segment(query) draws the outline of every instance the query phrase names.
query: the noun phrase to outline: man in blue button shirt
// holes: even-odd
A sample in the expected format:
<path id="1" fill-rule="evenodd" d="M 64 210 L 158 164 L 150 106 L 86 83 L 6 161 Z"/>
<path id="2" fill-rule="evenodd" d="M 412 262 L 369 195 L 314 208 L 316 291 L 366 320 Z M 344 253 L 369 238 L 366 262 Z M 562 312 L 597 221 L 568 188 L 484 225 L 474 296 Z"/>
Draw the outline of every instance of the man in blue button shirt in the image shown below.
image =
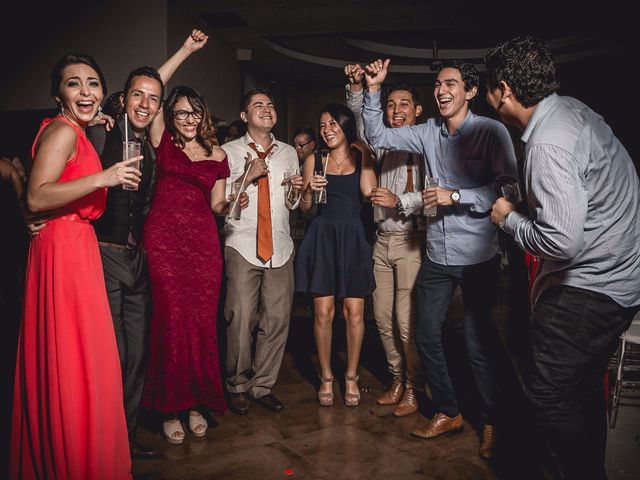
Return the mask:
<path id="1" fill-rule="evenodd" d="M 377 60 L 366 67 L 368 91 L 365 95 L 363 115 L 366 137 L 377 148 L 412 151 L 424 155 L 428 175 L 439 179 L 439 186 L 422 191 L 425 207 L 437 206 L 437 216 L 428 218 L 427 233 L 427 250 L 416 284 L 417 315 L 416 340 L 436 411 L 429 424 L 412 432 L 414 436 L 427 439 L 462 430 L 463 422 L 449 375 L 442 345 L 442 329 L 454 290 L 461 285 L 464 305 L 464 336 L 475 382 L 480 395 L 481 421 L 484 425 L 480 453 L 483 458 L 491 458 L 494 449 L 495 402 L 497 394 L 494 357 L 501 346 L 491 320 L 491 310 L 495 296 L 499 271 L 499 251 L 497 229 L 490 223 L 490 209 L 497 197 L 498 186 L 503 180 L 517 178 L 516 158 L 511 140 L 505 127 L 495 120 L 473 114 L 468 107 L 479 89 L 479 77 L 474 65 L 456 61 L 442 65 L 434 84 L 434 95 L 441 117 L 429 119 L 425 124 L 397 129 L 384 128 L 379 89 L 388 72 L 389 60 Z"/>
<path id="2" fill-rule="evenodd" d="M 524 182 L 529 215 L 520 214 L 505 198 L 498 199 L 492 210 L 492 221 L 512 235 L 519 246 L 542 260 L 532 291 L 532 364 L 524 374 L 525 391 L 534 408 L 536 423 L 558 462 L 562 479 L 605 479 L 606 412 L 602 384 L 606 367 L 618 343 L 619 335 L 627 329 L 640 303 L 640 201 L 638 177 L 630 156 L 601 116 L 576 99 L 557 95 L 558 83 L 550 51 L 544 43 L 532 37 L 519 37 L 493 48 L 485 58 L 487 69 L 487 100 L 504 121 L 521 129 L 524 144 Z"/>

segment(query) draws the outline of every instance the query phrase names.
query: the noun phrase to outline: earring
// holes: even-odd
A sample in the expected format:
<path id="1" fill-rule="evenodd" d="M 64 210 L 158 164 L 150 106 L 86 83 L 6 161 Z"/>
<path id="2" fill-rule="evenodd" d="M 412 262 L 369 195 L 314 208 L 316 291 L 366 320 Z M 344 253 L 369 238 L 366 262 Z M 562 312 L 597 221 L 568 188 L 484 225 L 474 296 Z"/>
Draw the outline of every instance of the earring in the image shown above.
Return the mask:
<path id="1" fill-rule="evenodd" d="M 63 115 L 64 113 L 64 108 L 63 104 L 60 104 L 60 114 Z"/>
<path id="2" fill-rule="evenodd" d="M 99 119 L 102 119 L 104 115 L 102 110 L 102 106 L 99 106 L 97 115 Z"/>

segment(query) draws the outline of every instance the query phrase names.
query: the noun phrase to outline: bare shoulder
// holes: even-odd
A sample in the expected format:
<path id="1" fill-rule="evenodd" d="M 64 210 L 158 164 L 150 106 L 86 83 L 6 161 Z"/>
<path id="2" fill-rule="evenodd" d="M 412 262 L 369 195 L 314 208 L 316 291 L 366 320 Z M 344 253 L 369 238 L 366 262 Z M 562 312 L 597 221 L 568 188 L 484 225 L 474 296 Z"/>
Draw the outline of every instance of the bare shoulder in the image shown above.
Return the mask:
<path id="1" fill-rule="evenodd" d="M 227 154 L 222 148 L 218 146 L 214 146 L 212 150 L 211 159 L 218 162 L 222 161 L 226 158 Z"/>
<path id="2" fill-rule="evenodd" d="M 76 131 L 69 125 L 62 121 L 54 121 L 49 124 L 42 132 L 39 137 L 36 146 L 37 151 L 44 149 L 51 151 L 70 154 L 75 151 L 75 148 L 77 137 Z"/>

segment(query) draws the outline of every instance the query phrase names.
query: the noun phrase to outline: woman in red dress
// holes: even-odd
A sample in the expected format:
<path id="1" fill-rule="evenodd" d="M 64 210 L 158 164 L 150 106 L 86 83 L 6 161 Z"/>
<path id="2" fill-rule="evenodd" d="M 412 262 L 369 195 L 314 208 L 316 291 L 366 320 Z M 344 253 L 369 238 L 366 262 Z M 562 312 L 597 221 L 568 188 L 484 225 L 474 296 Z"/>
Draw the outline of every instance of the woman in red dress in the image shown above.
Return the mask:
<path id="1" fill-rule="evenodd" d="M 156 151 L 158 177 L 154 200 L 145 224 L 143 243 L 147 253 L 150 276 L 153 309 L 149 345 L 149 355 L 142 404 L 166 414 L 162 432 L 169 443 L 178 444 L 183 442 L 185 433 L 177 414 L 188 409 L 188 428 L 196 437 L 204 437 L 208 424 L 197 407 L 206 406 L 218 414 L 226 409 L 220 375 L 216 329 L 219 291 L 221 283 L 222 261 L 215 219 L 212 213 L 223 215 L 229 210 L 225 196 L 225 179 L 230 174 L 225 152 L 217 146 L 209 112 L 203 99 L 196 91 L 188 87 L 178 86 L 171 91 L 164 107 L 164 116 L 159 114 L 151 125 L 150 140 Z M 246 207 L 248 200 L 245 193 L 242 198 Z"/>
<path id="2" fill-rule="evenodd" d="M 51 75 L 51 93 L 61 108 L 58 116 L 44 120 L 33 145 L 33 165 L 27 193 L 27 207 L 34 212 L 50 211 L 52 216 L 43 230 L 31 241 L 27 267 L 24 309 L 18 348 L 13 410 L 10 465 L 10 478 L 103 479 L 130 478 L 131 466 L 123 404 L 119 360 L 96 237 L 90 221 L 99 217 L 104 210 L 107 187 L 122 184 L 136 185 L 141 172 L 127 165 L 141 157 L 116 164 L 104 172 L 97 154 L 85 135 L 85 128 L 95 116 L 106 90 L 104 78 L 94 59 L 86 55 L 66 55 L 55 66 Z"/>

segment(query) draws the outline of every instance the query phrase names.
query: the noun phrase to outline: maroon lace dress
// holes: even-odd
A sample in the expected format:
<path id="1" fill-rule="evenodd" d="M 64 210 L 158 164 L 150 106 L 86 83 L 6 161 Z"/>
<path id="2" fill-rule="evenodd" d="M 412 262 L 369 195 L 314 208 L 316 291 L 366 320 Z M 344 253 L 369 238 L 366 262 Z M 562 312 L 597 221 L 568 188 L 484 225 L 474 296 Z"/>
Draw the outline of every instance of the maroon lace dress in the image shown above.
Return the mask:
<path id="1" fill-rule="evenodd" d="M 222 261 L 215 219 L 210 207 L 211 191 L 216 181 L 230 175 L 227 159 L 221 161 L 207 160 L 192 162 L 185 153 L 173 144 L 170 134 L 166 130 L 156 151 L 158 176 L 154 199 L 144 227 L 143 244 L 147 252 L 151 283 L 153 308 L 149 344 L 149 352 L 142 404 L 165 413 L 188 409 L 197 404 L 205 405 L 217 413 L 226 410 L 221 381 L 217 343 L 216 324 L 222 267 Z"/>

